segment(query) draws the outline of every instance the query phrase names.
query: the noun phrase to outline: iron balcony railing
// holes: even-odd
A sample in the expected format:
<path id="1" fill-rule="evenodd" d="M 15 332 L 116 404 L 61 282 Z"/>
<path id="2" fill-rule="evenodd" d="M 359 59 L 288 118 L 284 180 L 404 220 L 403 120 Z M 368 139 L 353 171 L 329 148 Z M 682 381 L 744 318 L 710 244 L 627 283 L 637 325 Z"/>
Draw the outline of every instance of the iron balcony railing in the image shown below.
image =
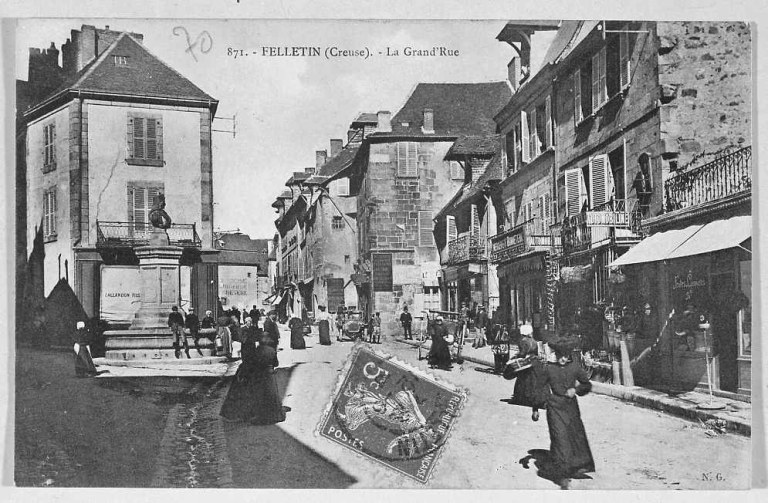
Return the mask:
<path id="1" fill-rule="evenodd" d="M 688 171 L 675 175 L 664 182 L 664 207 L 666 213 L 710 202 L 743 192 L 751 191 L 751 145 L 722 156 L 706 164 Z"/>
<path id="2" fill-rule="evenodd" d="M 473 261 L 481 261 L 486 260 L 487 256 L 486 251 L 486 240 L 478 236 L 468 234 L 448 242 L 448 255 L 447 264 L 450 265 Z"/>
<path id="3" fill-rule="evenodd" d="M 148 245 L 153 228 L 151 224 L 130 222 L 97 221 L 97 247 L 105 248 L 116 247 L 130 247 Z M 195 224 L 172 224 L 167 233 L 171 245 L 192 248 L 201 248 L 202 244 L 200 237 L 197 233 Z"/>
<path id="4" fill-rule="evenodd" d="M 560 231 L 562 250 L 564 254 L 568 254 L 613 243 L 633 242 L 639 239 L 637 232 L 637 224 L 634 217 L 634 210 L 628 211 L 629 203 L 623 199 L 614 199 L 587 211 L 565 218 Z"/>
<path id="5" fill-rule="evenodd" d="M 521 255 L 534 251 L 551 251 L 553 244 L 553 238 L 548 221 L 543 219 L 532 219 L 496 235 L 491 238 L 491 254 L 490 259 L 492 263 L 500 263 L 512 260 Z"/>

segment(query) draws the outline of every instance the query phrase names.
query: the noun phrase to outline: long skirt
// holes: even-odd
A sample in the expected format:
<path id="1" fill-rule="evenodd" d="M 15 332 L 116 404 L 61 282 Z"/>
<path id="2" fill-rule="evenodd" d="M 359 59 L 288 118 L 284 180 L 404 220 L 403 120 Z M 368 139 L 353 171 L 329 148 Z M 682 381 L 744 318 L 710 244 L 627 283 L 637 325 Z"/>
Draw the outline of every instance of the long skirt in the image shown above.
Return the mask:
<path id="1" fill-rule="evenodd" d="M 97 375 L 97 370 L 95 366 L 90 353 L 86 345 L 82 344 L 79 346 L 79 350 L 75 355 L 75 373 L 77 377 L 85 377 L 89 375 Z"/>
<path id="2" fill-rule="evenodd" d="M 449 348 L 445 340 L 441 338 L 433 338 L 431 347 L 427 357 L 428 364 L 434 366 L 446 368 L 451 366 L 451 356 Z"/>
<path id="3" fill-rule="evenodd" d="M 319 331 L 319 341 L 321 345 L 331 345 L 330 332 L 330 326 L 328 320 L 321 320 L 318 325 Z"/>
<path id="4" fill-rule="evenodd" d="M 548 396 L 547 419 L 551 443 L 550 450 L 551 459 L 554 465 L 553 469 L 563 477 L 569 477 L 579 470 L 586 472 L 595 472 L 595 465 L 581 417 L 577 399 L 553 395 Z"/>
<path id="5" fill-rule="evenodd" d="M 546 408 L 546 390 L 540 385 L 542 368 L 540 363 L 535 363 L 532 367 L 524 370 L 518 373 L 515 382 L 512 401 L 513 404 L 540 409 Z"/>
<path id="6" fill-rule="evenodd" d="M 291 330 L 291 334 L 290 347 L 293 349 L 305 349 L 306 347 L 303 331 L 303 326 L 294 326 Z"/>
<path id="7" fill-rule="evenodd" d="M 281 422 L 285 420 L 286 416 L 278 390 L 276 381 L 272 372 L 249 376 L 247 371 L 241 372 L 239 368 L 238 372 L 233 380 L 221 410 L 220 415 L 231 421 L 240 421 L 263 425 Z"/>

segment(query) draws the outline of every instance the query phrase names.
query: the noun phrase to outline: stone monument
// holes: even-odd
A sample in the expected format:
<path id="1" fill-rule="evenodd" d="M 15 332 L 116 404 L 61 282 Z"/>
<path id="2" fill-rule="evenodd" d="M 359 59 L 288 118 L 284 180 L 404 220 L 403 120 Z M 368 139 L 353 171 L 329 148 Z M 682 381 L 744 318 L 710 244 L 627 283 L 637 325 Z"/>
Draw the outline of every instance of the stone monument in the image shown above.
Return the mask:
<path id="1" fill-rule="evenodd" d="M 173 348 L 173 336 L 167 322 L 172 307 L 178 305 L 180 282 L 180 261 L 184 248 L 171 245 L 167 231 L 172 225 L 171 219 L 165 211 L 165 197 L 160 193 L 148 217 L 152 226 L 147 245 L 135 247 L 134 251 L 139 261 L 141 284 L 141 305 L 128 329 L 106 331 L 106 359 L 110 361 L 161 360 L 178 358 Z M 196 351 L 194 341 L 188 337 L 191 358 L 196 360 L 217 361 L 212 358 L 214 347 L 215 329 L 201 331 L 200 344 L 202 356 Z"/>

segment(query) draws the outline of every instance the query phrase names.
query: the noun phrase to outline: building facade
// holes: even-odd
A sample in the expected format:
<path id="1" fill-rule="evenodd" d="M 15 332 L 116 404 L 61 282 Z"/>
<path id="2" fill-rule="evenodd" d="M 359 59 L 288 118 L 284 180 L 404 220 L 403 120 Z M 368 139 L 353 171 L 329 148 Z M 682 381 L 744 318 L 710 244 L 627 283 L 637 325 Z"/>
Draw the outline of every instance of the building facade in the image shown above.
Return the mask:
<path id="1" fill-rule="evenodd" d="M 71 271 L 73 287 L 87 314 L 122 322 L 125 312 L 116 318 L 102 309 L 105 302 L 115 308 L 114 298 L 126 299 L 121 309 L 130 310 L 137 292 L 138 262 L 132 248 L 147 241 L 150 229 L 149 213 L 161 193 L 165 195 L 167 210 L 175 222 L 168 232 L 172 243 L 183 247 L 182 268 L 184 272 L 179 297 L 207 309 L 216 309 L 216 252 L 213 243 L 211 124 L 218 102 L 149 52 L 144 45 L 141 35 L 97 29 L 84 24 L 63 47 L 63 66 L 50 72 L 62 75 L 58 87 L 23 112 L 26 141 L 26 201 L 27 243 L 32 244 L 36 226 L 42 230 L 45 257 L 43 265 L 46 296 L 65 273 Z M 59 65 L 55 57 L 48 64 Z"/>

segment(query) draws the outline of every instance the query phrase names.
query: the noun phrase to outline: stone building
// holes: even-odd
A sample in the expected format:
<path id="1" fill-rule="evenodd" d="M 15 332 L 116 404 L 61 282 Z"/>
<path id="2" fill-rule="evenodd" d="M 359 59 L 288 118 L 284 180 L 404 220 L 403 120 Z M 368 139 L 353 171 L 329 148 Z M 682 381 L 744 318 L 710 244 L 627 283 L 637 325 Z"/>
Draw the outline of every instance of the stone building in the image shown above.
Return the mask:
<path id="1" fill-rule="evenodd" d="M 358 271 L 359 304 L 368 315 L 380 311 L 384 332 L 397 330 L 397 317 L 405 304 L 418 316 L 425 305 L 434 305 L 439 299 L 437 272 L 440 268 L 438 251 L 433 238 L 433 218 L 462 185 L 463 181 L 451 178 L 450 163 L 445 161 L 445 155 L 459 136 L 490 134 L 496 132 L 492 117 L 511 95 L 507 82 L 472 84 L 418 84 L 400 111 L 393 116 L 388 112 L 378 112 L 376 131 L 366 138 L 357 156 L 351 182 L 351 189 L 357 198 L 359 258 Z"/>
<path id="2" fill-rule="evenodd" d="M 53 47 L 44 53 L 31 49 L 29 80 L 23 87 L 33 98 L 20 114 L 19 133 L 25 137 L 24 182 L 26 208 L 18 223 L 27 233 L 25 241 L 30 254 L 36 229 L 41 229 L 43 240 L 44 295 L 48 294 L 63 276 L 71 270 L 72 287 L 88 315 L 124 321 L 138 304 L 131 301 L 139 292 L 137 260 L 132 247 L 146 241 L 150 227 L 148 215 L 158 194 L 164 192 L 168 211 L 175 223 L 168 232 L 172 243 L 183 247 L 181 288 L 177 297 L 207 309 L 216 309 L 216 252 L 213 243 L 211 124 L 218 102 L 152 54 L 143 44 L 143 36 L 84 25 L 62 46 L 62 66 L 58 67 L 58 52 Z M 106 294 L 111 306 L 118 311 L 104 313 Z M 119 306 L 112 301 L 117 298 L 128 299 Z"/>
<path id="3" fill-rule="evenodd" d="M 264 302 L 271 293 L 272 287 L 269 272 L 269 254 L 272 240 L 262 239 L 253 239 L 243 233 L 223 233 L 217 235 L 215 245 L 219 251 L 218 262 L 218 284 L 219 300 L 223 309 L 237 308 L 244 312 L 251 310 L 254 305 L 259 309 L 264 308 Z"/>

